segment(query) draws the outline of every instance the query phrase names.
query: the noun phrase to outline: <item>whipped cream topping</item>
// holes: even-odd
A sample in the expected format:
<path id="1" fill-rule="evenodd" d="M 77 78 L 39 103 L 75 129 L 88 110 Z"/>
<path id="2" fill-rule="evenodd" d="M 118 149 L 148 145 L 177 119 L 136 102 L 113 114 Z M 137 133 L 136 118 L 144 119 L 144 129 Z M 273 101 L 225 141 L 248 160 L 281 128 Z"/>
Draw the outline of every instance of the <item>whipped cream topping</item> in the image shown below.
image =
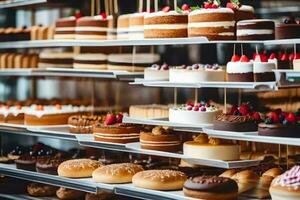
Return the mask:
<path id="1" fill-rule="evenodd" d="M 246 5 L 242 5 L 239 9 L 240 11 L 244 11 L 253 12 L 254 14 L 254 8 L 252 6 Z"/>
<path id="2" fill-rule="evenodd" d="M 27 111 L 29 107 L 23 107 L 15 106 L 9 107 L 5 106 L 1 106 L 0 109 L 0 114 L 4 116 L 5 117 L 7 117 L 9 115 L 18 116 L 16 115 L 22 114 L 26 112 L 26 109 Z"/>
<path id="3" fill-rule="evenodd" d="M 190 16 L 202 14 L 215 13 L 230 13 L 234 14 L 233 10 L 228 8 L 224 8 L 210 9 L 202 9 L 204 8 L 192 11 L 189 15 L 190 15 Z"/>
<path id="4" fill-rule="evenodd" d="M 218 65 L 219 64 L 212 64 L 214 65 L 206 64 L 194 64 L 191 66 L 181 66 L 172 68 L 172 69 L 183 70 L 200 71 L 204 71 L 202 70 L 209 71 L 222 71 L 223 69 L 223 67 Z"/>
<path id="5" fill-rule="evenodd" d="M 188 15 L 188 12 L 187 11 L 179 12 L 173 10 L 173 11 L 166 12 L 162 11 L 151 13 L 147 13 L 145 16 L 145 18 L 157 17 L 162 16 L 172 16 L 176 15 L 174 16 L 183 15 Z"/>
<path id="6" fill-rule="evenodd" d="M 298 165 L 296 166 L 295 166 L 288 171 L 287 171 L 283 174 L 282 174 L 278 180 L 278 183 L 283 186 L 300 186 L 300 166 Z"/>
<path id="7" fill-rule="evenodd" d="M 212 27 L 222 27 L 227 28 L 234 27 L 236 22 L 234 21 L 219 21 L 217 22 L 191 22 L 188 24 L 188 28 L 195 28 Z"/>
<path id="8" fill-rule="evenodd" d="M 172 109 L 185 111 L 204 112 L 214 112 L 219 111 L 217 110 L 219 109 L 214 106 L 204 104 L 198 105 L 193 107 L 189 105 L 182 105 L 178 107 Z M 195 109 L 193 108 L 198 107 L 198 109 Z"/>

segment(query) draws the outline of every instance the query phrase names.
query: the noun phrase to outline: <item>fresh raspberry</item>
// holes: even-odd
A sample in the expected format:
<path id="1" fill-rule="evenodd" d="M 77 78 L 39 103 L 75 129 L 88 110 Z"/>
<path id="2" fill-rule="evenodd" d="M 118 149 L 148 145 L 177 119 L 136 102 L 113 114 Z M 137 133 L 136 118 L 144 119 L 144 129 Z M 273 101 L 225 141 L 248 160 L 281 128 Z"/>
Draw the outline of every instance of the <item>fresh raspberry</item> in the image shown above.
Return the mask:
<path id="1" fill-rule="evenodd" d="M 248 104 L 242 104 L 239 108 L 239 110 L 240 114 L 244 116 L 249 114 L 249 109 L 250 111 L 249 107 L 250 108 Z"/>
<path id="2" fill-rule="evenodd" d="M 188 105 L 186 109 L 189 111 L 191 111 L 193 108 L 193 106 L 189 105 Z"/>
<path id="3" fill-rule="evenodd" d="M 272 112 L 271 114 L 271 118 L 274 123 L 280 123 L 280 119 L 278 114 L 276 112 Z"/>
<path id="4" fill-rule="evenodd" d="M 206 111 L 206 107 L 202 106 L 204 107 L 201 107 L 201 111 L 204 112 Z"/>
<path id="5" fill-rule="evenodd" d="M 289 113 L 286 118 L 287 121 L 293 124 L 294 123 L 296 122 L 296 117 L 294 113 Z"/>
<path id="6" fill-rule="evenodd" d="M 231 62 L 236 62 L 240 61 L 240 57 L 237 55 L 233 55 L 231 59 Z"/>
<path id="7" fill-rule="evenodd" d="M 105 19 L 107 18 L 107 14 L 104 12 L 103 12 L 100 14 L 104 20 Z"/>
<path id="8" fill-rule="evenodd" d="M 195 111 L 199 111 L 199 107 L 197 106 L 196 106 L 192 109 Z"/>

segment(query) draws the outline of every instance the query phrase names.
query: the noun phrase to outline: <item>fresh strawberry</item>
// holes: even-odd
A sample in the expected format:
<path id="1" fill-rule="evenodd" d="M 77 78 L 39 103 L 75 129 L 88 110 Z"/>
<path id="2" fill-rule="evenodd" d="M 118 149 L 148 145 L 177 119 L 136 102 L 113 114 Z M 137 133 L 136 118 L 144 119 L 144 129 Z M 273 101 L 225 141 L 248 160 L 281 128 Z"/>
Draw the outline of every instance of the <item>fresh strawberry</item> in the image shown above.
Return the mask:
<path id="1" fill-rule="evenodd" d="M 250 108 L 248 104 L 242 104 L 239 108 L 239 110 L 240 114 L 244 116 L 249 114 L 249 109 L 250 111 L 249 107 Z"/>
<path id="2" fill-rule="evenodd" d="M 270 54 L 269 59 L 277 59 L 277 57 L 276 53 L 271 53 L 271 56 Z"/>
<path id="3" fill-rule="evenodd" d="M 294 56 L 294 59 L 300 59 L 300 53 L 296 53 Z"/>
<path id="4" fill-rule="evenodd" d="M 299 24 L 300 24 L 300 20 L 297 20 L 296 23 Z"/>
<path id="5" fill-rule="evenodd" d="M 168 12 L 172 9 L 171 8 L 170 6 L 166 6 L 161 10 L 164 12 Z"/>
<path id="6" fill-rule="evenodd" d="M 253 52 L 252 59 L 255 60 L 256 60 L 256 57 L 260 54 L 254 53 Z"/>
<path id="7" fill-rule="evenodd" d="M 266 54 L 262 54 L 261 57 L 261 62 L 268 62 L 268 58 Z"/>
<path id="8" fill-rule="evenodd" d="M 240 61 L 240 57 L 237 55 L 233 55 L 231 59 L 231 62 L 236 62 Z"/>
<path id="9" fill-rule="evenodd" d="M 296 121 L 296 117 L 294 113 L 289 113 L 286 118 L 287 121 L 291 123 L 295 123 Z"/>
<path id="10" fill-rule="evenodd" d="M 232 115 L 236 112 L 234 111 L 238 111 L 238 108 L 237 107 L 233 105 L 231 108 L 230 113 Z"/>
<path id="11" fill-rule="evenodd" d="M 232 9 L 234 11 L 236 11 L 237 10 L 233 3 L 229 2 L 226 4 L 226 7 Z"/>
<path id="12" fill-rule="evenodd" d="M 204 2 L 204 6 L 202 6 L 206 9 L 208 9 L 212 8 L 212 4 L 208 2 Z"/>
<path id="13" fill-rule="evenodd" d="M 294 60 L 295 55 L 296 54 L 292 53 L 290 54 L 289 55 L 289 59 L 290 61 Z"/>
<path id="14" fill-rule="evenodd" d="M 252 114 L 252 118 L 256 121 L 261 121 L 261 117 L 259 112 L 255 112 Z"/>
<path id="15" fill-rule="evenodd" d="M 55 106 L 57 110 L 61 110 L 62 108 L 63 107 L 59 104 L 56 104 Z"/>
<path id="16" fill-rule="evenodd" d="M 249 62 L 250 61 L 248 57 L 246 55 L 242 55 L 240 59 L 240 62 Z"/>
<path id="17" fill-rule="evenodd" d="M 116 119 L 117 123 L 122 123 L 123 119 L 123 114 L 122 113 L 118 113 L 116 116 Z"/>
<path id="18" fill-rule="evenodd" d="M 39 111 L 45 110 L 44 109 L 43 105 L 37 105 L 35 109 Z"/>
<path id="19" fill-rule="evenodd" d="M 78 19 L 82 17 L 83 16 L 81 12 L 78 10 L 74 13 L 76 14 L 74 15 L 76 19 Z"/>
<path id="20" fill-rule="evenodd" d="M 190 7 L 186 4 L 183 4 L 181 8 L 183 11 L 190 11 Z"/>
<path id="21" fill-rule="evenodd" d="M 105 121 L 104 120 L 104 125 L 112 125 L 116 123 L 116 116 L 113 114 L 107 114 Z"/>
<path id="22" fill-rule="evenodd" d="M 104 20 L 105 19 L 107 18 L 107 14 L 104 12 L 103 12 L 100 14 Z"/>
<path id="23" fill-rule="evenodd" d="M 288 54 L 285 53 L 284 55 L 283 53 L 280 59 L 282 61 L 288 61 L 289 59 L 289 58 Z"/>
<path id="24" fill-rule="evenodd" d="M 279 115 L 275 112 L 272 112 L 271 114 L 271 118 L 274 123 L 280 123 Z"/>
<path id="25" fill-rule="evenodd" d="M 215 4 L 213 4 L 212 3 L 211 8 L 215 9 L 219 8 L 219 5 Z"/>

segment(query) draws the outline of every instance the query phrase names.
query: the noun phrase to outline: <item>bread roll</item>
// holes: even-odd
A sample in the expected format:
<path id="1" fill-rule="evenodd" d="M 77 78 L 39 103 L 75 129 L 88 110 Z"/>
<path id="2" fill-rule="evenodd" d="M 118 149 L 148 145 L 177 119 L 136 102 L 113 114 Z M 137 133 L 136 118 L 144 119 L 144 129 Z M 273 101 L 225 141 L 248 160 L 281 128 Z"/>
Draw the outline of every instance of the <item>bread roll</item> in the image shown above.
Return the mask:
<path id="1" fill-rule="evenodd" d="M 260 177 L 253 171 L 251 170 L 244 170 L 235 174 L 230 178 L 234 179 L 237 182 L 239 190 L 238 191 L 239 194 L 243 193 L 254 188 L 258 184 L 259 180 Z"/>
<path id="2" fill-rule="evenodd" d="M 62 187 L 56 191 L 56 194 L 59 199 L 64 200 L 70 200 L 79 199 L 83 197 L 85 193 L 81 191 L 70 189 L 64 188 Z"/>
<path id="3" fill-rule="evenodd" d="M 91 177 L 94 170 L 101 166 L 100 162 L 96 161 L 97 160 L 85 159 L 76 159 L 72 160 L 69 160 L 64 162 L 59 165 L 58 170 L 58 175 L 61 176 L 71 178 L 78 178 Z"/>

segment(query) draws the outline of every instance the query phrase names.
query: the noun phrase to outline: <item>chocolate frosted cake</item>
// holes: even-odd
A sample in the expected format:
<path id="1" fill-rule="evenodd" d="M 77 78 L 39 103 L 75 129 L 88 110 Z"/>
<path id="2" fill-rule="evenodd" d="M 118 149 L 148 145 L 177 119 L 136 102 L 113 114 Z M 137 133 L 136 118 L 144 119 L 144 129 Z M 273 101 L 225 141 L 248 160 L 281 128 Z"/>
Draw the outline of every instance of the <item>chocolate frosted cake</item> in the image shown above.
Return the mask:
<path id="1" fill-rule="evenodd" d="M 61 162 L 62 163 L 65 159 L 60 156 L 44 156 L 46 157 L 41 157 L 37 158 L 36 167 L 36 171 L 40 173 L 50 174 L 53 175 L 57 175 L 57 169 Z"/>
<path id="2" fill-rule="evenodd" d="M 300 26 L 299 22 L 298 25 L 293 17 L 286 19 L 285 18 L 284 23 L 276 25 L 275 31 L 275 35 L 276 39 L 285 39 L 296 38 L 300 38 Z"/>
<path id="3" fill-rule="evenodd" d="M 275 37 L 275 33 L 274 28 L 275 30 L 275 25 L 273 21 L 272 20 L 262 19 L 254 19 L 252 20 L 244 20 L 237 22 L 237 40 L 273 40 Z"/>

